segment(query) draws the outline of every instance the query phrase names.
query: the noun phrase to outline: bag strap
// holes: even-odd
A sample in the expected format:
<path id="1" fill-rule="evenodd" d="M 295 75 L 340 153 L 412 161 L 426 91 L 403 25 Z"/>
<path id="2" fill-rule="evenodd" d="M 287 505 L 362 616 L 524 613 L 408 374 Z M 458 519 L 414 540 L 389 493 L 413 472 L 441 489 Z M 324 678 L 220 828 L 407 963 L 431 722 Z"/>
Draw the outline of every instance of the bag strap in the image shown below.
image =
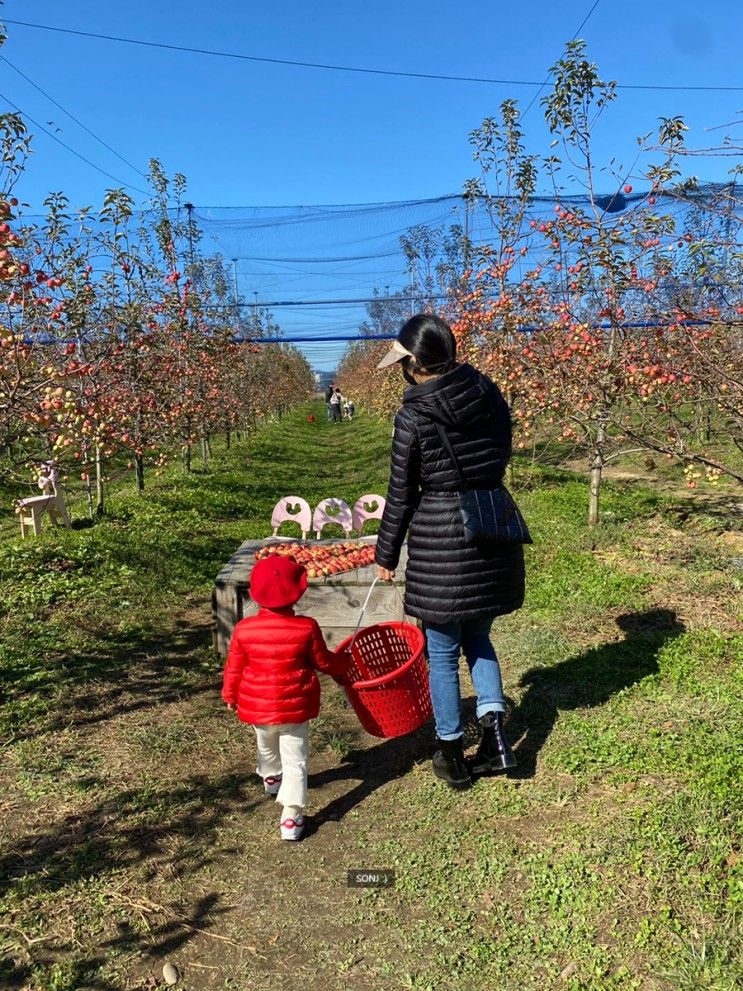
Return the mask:
<path id="1" fill-rule="evenodd" d="M 468 486 L 459 462 L 457 458 L 450 440 L 442 424 L 434 420 L 434 425 L 449 456 L 456 470 L 462 490 L 467 490 Z"/>

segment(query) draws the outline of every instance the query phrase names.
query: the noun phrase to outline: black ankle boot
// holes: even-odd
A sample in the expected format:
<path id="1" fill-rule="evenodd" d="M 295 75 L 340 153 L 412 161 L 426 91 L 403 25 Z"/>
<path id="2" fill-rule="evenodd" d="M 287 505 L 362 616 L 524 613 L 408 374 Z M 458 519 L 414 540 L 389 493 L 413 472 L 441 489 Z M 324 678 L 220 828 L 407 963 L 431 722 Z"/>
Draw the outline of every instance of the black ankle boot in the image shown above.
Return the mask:
<path id="1" fill-rule="evenodd" d="M 434 775 L 443 780 L 453 789 L 462 790 L 472 786 L 471 777 L 464 758 L 462 737 L 454 740 L 435 740 L 439 748 L 433 756 L 432 765 Z"/>
<path id="2" fill-rule="evenodd" d="M 472 774 L 480 774 L 507 769 L 517 766 L 517 761 L 505 736 L 502 729 L 503 714 L 499 712 L 488 712 L 479 719 L 482 727 L 482 738 L 471 765 Z"/>

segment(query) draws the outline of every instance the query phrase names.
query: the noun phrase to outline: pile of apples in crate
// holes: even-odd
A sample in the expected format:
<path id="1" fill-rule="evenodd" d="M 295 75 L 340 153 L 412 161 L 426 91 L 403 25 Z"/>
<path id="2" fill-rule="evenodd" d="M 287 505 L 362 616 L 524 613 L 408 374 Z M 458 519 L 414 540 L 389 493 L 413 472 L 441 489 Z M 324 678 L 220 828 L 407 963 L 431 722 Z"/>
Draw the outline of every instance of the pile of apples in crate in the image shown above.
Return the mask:
<path id="1" fill-rule="evenodd" d="M 293 543 L 267 546 L 256 552 L 254 557 L 258 560 L 274 555 L 292 558 L 306 568 L 308 578 L 325 577 L 373 564 L 375 555 L 375 545 L 355 541 L 318 545 Z"/>

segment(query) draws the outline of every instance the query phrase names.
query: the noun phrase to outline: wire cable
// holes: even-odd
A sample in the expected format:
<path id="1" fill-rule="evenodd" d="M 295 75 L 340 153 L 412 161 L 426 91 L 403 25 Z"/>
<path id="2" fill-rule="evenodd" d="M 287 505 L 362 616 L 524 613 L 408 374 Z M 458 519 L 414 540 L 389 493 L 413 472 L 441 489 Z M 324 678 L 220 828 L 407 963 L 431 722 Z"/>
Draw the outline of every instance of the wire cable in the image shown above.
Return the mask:
<path id="1" fill-rule="evenodd" d="M 0 59 L 4 62 L 79 126 L 110 152 L 118 158 L 125 164 L 144 179 L 149 177 L 113 148 L 88 127 L 78 118 L 70 112 L 33 80 L 14 64 L 5 55 L 0 55 Z"/>
<path id="2" fill-rule="evenodd" d="M 150 195 L 147 190 L 141 188 L 125 182 L 100 167 L 60 139 L 52 132 L 39 123 L 26 113 L 4 94 L 0 93 L 0 99 L 4 100 L 20 114 L 48 136 L 85 163 L 97 171 L 115 182 L 121 186 L 132 189 L 145 195 Z"/>
<path id="3" fill-rule="evenodd" d="M 544 81 L 534 95 L 521 116 L 521 122 L 530 110 L 551 78 L 553 72 L 549 71 Z M 578 36 L 598 6 L 600 0 L 595 1 L 578 28 L 573 35 L 571 41 L 575 41 Z"/>
<path id="4" fill-rule="evenodd" d="M 159 49 L 245 61 L 360 74 L 486 84 L 536 87 L 541 88 L 545 84 L 536 80 L 526 80 L 463 76 L 381 69 L 264 57 L 211 49 L 206 49 L 84 31 L 11 19 L 3 18 L 3 23 L 76 36 Z M 743 92 L 743 85 L 676 85 L 620 84 L 617 89 L 637 90 L 727 92 Z"/>

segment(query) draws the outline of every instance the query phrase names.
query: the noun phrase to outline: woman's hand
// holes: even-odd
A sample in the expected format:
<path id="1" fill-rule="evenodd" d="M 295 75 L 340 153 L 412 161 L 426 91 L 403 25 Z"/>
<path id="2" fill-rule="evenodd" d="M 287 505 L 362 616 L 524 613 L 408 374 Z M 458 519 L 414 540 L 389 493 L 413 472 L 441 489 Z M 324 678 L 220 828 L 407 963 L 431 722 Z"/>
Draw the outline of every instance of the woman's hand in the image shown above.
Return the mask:
<path id="1" fill-rule="evenodd" d="M 384 581 L 392 581 L 395 576 L 395 570 L 390 570 L 381 566 L 378 566 L 377 575 L 378 579 Z"/>

